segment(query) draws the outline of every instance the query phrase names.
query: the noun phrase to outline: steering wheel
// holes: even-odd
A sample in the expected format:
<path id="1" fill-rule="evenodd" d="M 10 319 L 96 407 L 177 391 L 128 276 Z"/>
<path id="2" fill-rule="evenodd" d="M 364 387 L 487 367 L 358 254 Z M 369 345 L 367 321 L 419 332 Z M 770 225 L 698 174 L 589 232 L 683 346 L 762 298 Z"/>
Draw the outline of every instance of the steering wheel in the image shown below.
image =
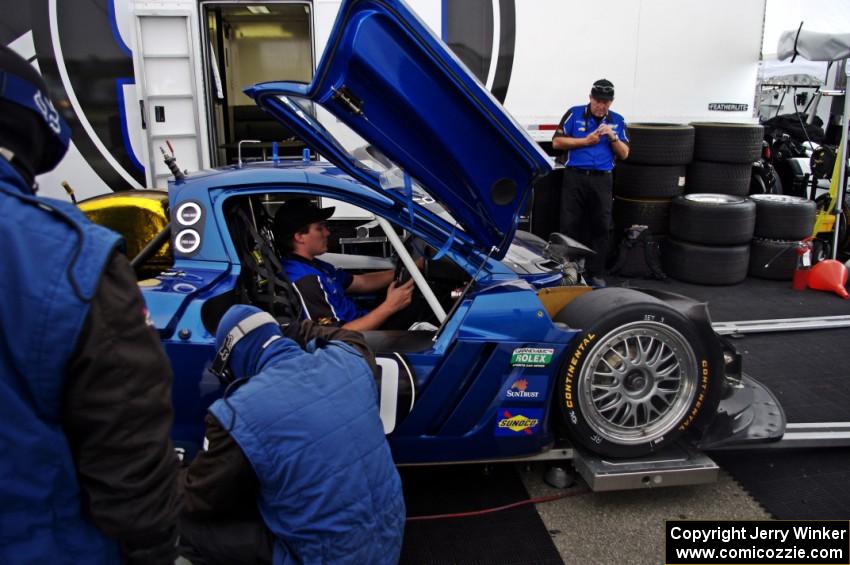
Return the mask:
<path id="1" fill-rule="evenodd" d="M 397 287 L 407 282 L 411 277 L 410 273 L 399 258 L 396 263 L 395 268 L 393 279 L 396 283 Z"/>

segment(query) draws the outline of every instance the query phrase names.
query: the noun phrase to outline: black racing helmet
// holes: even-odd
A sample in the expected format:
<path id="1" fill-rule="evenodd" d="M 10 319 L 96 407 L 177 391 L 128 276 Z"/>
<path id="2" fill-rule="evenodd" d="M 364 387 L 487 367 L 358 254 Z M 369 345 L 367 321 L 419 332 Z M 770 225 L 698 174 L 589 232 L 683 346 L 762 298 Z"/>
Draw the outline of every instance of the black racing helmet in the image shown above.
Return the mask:
<path id="1" fill-rule="evenodd" d="M 0 146 L 14 153 L 15 161 L 35 175 L 50 171 L 59 163 L 67 151 L 70 140 L 70 129 L 65 121 L 57 111 L 49 95 L 45 81 L 32 65 L 7 46 L 0 46 Z M 21 108 L 27 109 L 22 113 Z"/>

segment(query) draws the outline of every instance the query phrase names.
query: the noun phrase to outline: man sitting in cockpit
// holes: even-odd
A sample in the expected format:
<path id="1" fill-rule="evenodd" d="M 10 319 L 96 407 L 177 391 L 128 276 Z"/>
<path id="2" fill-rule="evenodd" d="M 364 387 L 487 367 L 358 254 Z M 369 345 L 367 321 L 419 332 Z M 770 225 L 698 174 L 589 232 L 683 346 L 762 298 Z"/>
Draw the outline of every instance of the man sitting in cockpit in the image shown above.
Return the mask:
<path id="1" fill-rule="evenodd" d="M 377 330 L 392 316 L 408 307 L 411 303 L 413 290 L 413 279 L 399 285 L 394 279 L 394 270 L 389 270 L 353 275 L 317 258 L 328 250 L 329 231 L 326 220 L 334 213 L 334 207 L 320 208 L 306 198 L 296 198 L 287 201 L 280 206 L 274 218 L 274 239 L 284 254 L 282 261 L 287 278 L 294 284 L 301 297 L 305 317 L 323 325 L 333 325 L 356 331 Z M 380 291 L 386 288 L 386 297 L 382 303 L 370 311 L 358 307 L 346 293 L 361 294 Z"/>

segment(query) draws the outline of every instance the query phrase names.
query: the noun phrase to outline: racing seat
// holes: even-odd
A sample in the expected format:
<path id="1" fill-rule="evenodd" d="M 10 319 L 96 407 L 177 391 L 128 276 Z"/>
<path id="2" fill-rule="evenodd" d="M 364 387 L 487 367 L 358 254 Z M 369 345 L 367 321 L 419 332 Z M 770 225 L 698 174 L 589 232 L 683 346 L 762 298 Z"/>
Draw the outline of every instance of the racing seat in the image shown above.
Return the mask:
<path id="1" fill-rule="evenodd" d="M 272 314 L 281 325 L 286 325 L 301 318 L 302 306 L 300 298 L 292 283 L 287 279 L 273 242 L 273 236 L 269 227 L 270 219 L 260 206 L 261 213 L 256 215 L 256 226 L 241 203 L 234 211 L 234 221 L 233 238 L 239 257 L 242 269 L 237 281 L 236 296 L 237 303 L 252 304 Z"/>

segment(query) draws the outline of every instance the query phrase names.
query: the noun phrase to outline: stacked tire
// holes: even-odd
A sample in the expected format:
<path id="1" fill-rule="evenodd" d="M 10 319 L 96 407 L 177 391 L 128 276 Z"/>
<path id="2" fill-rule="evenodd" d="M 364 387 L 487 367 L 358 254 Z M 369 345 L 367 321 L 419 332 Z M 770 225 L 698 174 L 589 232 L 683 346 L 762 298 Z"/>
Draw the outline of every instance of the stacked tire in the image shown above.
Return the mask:
<path id="1" fill-rule="evenodd" d="M 816 202 L 807 199 L 784 195 L 758 194 L 750 196 L 756 206 L 756 219 L 750 253 L 749 274 L 754 277 L 775 280 L 790 280 L 796 267 L 797 254 L 796 250 L 801 240 L 811 235 L 816 217 Z"/>
<path id="2" fill-rule="evenodd" d="M 636 123 L 627 125 L 630 151 L 628 159 L 615 168 L 613 215 L 616 239 L 631 225 L 647 225 L 651 233 L 661 235 L 668 233 L 671 200 L 684 192 L 686 165 L 691 161 L 694 148 L 694 128 L 688 125 L 652 123 Z"/>
<path id="3" fill-rule="evenodd" d="M 694 155 L 687 172 L 687 193 L 715 193 L 745 196 L 749 194 L 753 163 L 760 158 L 764 129 L 762 125 L 727 123 L 691 123 L 695 131 Z"/>
<path id="4" fill-rule="evenodd" d="M 704 285 L 726 285 L 739 283 L 746 278 L 749 265 L 750 243 L 753 236 L 756 220 L 756 204 L 748 198 L 734 195 L 707 193 L 698 193 L 680 196 L 672 200 L 670 222 L 670 236 L 665 245 L 662 257 L 665 271 L 671 277 L 687 282 Z"/>

